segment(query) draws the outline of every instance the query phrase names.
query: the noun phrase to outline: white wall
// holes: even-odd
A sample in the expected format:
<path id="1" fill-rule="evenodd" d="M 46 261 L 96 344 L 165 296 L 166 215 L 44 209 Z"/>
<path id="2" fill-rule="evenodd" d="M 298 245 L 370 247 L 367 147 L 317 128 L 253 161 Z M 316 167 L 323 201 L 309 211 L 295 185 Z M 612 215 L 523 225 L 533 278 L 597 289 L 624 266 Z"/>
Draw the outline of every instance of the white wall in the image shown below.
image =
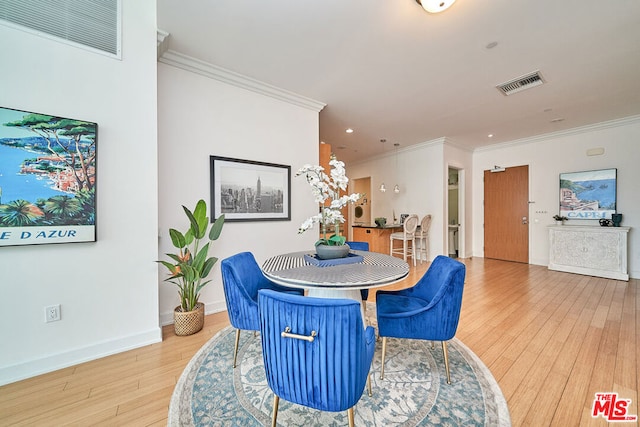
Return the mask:
<path id="1" fill-rule="evenodd" d="M 126 2 L 123 19 L 123 56 L 119 60 L 0 25 L 1 105 L 5 107 L 98 122 L 97 217 L 98 242 L 87 243 L 9 247 L 0 247 L 0 292 L 2 303 L 0 314 L 0 384 L 13 381 L 160 340 L 161 330 L 158 323 L 157 256 L 156 43 L 156 9 L 154 0 Z M 61 303 L 62 320 L 54 323 L 44 323 L 44 306 Z"/>
<path id="2" fill-rule="evenodd" d="M 392 222 L 394 211 L 398 221 L 402 213 L 417 214 L 420 218 L 429 213 L 433 215 L 430 236 L 430 259 L 445 252 L 444 245 L 447 238 L 446 200 L 443 195 L 447 181 L 447 168 L 444 162 L 444 141 L 435 141 L 406 148 L 397 151 L 397 172 L 396 168 L 396 151 L 389 152 L 384 155 L 360 162 L 350 162 L 347 166 L 347 175 L 351 180 L 370 176 L 372 191 L 368 198 L 372 207 L 371 218 L 386 217 L 388 224 Z M 387 189 L 384 193 L 377 191 L 383 181 Z M 402 192 L 397 194 L 392 190 L 397 182 Z"/>
<path id="3" fill-rule="evenodd" d="M 180 205 L 193 207 L 198 199 L 203 198 L 210 208 L 210 183 L 209 156 L 213 155 L 288 165 L 292 168 L 292 200 L 291 221 L 232 222 L 225 223 L 220 239 L 214 242 L 209 254 L 221 260 L 238 252 L 247 251 L 253 252 L 259 264 L 275 254 L 311 249 L 318 236 L 315 229 L 298 236 L 297 229 L 304 219 L 318 212 L 310 190 L 303 178 L 295 178 L 295 173 L 304 163 L 317 164 L 319 156 L 319 112 L 304 108 L 173 66 L 160 63 L 158 67 L 159 167 L 159 195 L 160 257 L 165 258 L 164 253 L 175 252 L 167 233 L 169 228 L 186 229 L 188 224 Z M 226 310 L 220 272 L 220 261 L 210 275 L 212 281 L 203 291 L 200 300 L 206 304 L 206 313 Z M 161 268 L 159 278 L 161 323 L 171 323 L 173 308 L 179 304 L 175 285 L 163 282 L 167 274 Z"/>
<path id="4" fill-rule="evenodd" d="M 617 168 L 618 177 L 617 188 L 617 211 L 623 214 L 622 225 L 632 227 L 629 237 L 629 274 L 635 278 L 640 278 L 640 198 L 637 193 L 640 180 L 640 117 L 633 117 L 582 128 L 554 135 L 493 146 L 474 152 L 473 165 L 473 250 L 474 256 L 483 256 L 483 177 L 483 172 L 497 165 L 505 167 L 524 165 L 529 165 L 530 230 L 529 234 L 530 248 L 529 258 L 531 264 L 548 265 L 548 235 L 547 226 L 554 223 L 552 216 L 559 212 L 559 173 L 610 168 Z M 586 156 L 586 150 L 598 147 L 605 148 L 604 156 Z M 570 220 L 569 224 L 581 224 L 597 225 L 597 222 Z"/>

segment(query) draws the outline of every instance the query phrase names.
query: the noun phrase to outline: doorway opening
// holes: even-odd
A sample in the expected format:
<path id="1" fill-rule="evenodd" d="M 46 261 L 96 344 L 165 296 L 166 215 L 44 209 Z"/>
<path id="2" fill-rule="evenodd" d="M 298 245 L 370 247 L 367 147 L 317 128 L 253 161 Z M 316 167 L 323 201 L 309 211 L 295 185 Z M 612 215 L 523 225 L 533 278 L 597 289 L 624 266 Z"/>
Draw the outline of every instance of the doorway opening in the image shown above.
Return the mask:
<path id="1" fill-rule="evenodd" d="M 353 207 L 353 214 L 351 217 L 353 218 L 352 225 L 371 225 L 371 202 L 370 198 L 371 192 L 371 177 L 363 177 L 365 178 L 353 179 L 353 183 L 352 192 L 359 193 L 364 195 Z"/>
<path id="2" fill-rule="evenodd" d="M 462 239 L 463 233 L 464 203 L 464 170 L 450 166 L 448 169 L 447 194 L 447 220 L 446 247 L 448 255 L 455 258 L 460 257 L 464 257 L 464 239 Z"/>

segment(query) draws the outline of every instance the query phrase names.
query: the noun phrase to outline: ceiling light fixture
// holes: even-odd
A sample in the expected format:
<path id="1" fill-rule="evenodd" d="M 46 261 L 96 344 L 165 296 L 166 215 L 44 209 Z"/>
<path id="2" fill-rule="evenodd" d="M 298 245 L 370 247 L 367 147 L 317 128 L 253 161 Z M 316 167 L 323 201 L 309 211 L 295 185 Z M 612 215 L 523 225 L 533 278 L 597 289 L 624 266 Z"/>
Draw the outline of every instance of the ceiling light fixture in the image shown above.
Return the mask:
<path id="1" fill-rule="evenodd" d="M 449 8 L 456 0 L 416 0 L 416 2 L 422 6 L 424 10 L 430 13 L 438 13 L 443 11 Z"/>
<path id="2" fill-rule="evenodd" d="M 400 144 L 398 143 L 394 143 L 395 151 L 395 167 L 396 183 L 397 181 L 397 151 Z M 396 194 L 400 192 L 399 186 L 397 183 L 394 187 L 394 193 L 396 193 Z"/>
<path id="3" fill-rule="evenodd" d="M 384 183 L 385 182 L 382 182 L 379 188 L 379 191 L 383 193 L 386 192 L 386 187 Z M 386 141 L 386 139 L 380 139 L 380 141 L 383 145 L 383 155 L 384 153 L 384 144 Z"/>
<path id="4" fill-rule="evenodd" d="M 351 128 L 347 128 L 345 132 L 348 133 L 352 133 L 355 131 Z"/>

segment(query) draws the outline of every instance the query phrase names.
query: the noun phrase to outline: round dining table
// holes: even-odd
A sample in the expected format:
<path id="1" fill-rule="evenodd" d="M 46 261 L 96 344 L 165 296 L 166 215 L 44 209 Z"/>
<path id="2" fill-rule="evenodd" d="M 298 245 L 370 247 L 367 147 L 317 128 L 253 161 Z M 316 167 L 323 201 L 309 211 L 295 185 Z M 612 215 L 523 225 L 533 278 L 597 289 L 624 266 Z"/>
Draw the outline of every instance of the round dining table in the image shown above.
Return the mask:
<path id="1" fill-rule="evenodd" d="M 307 289 L 307 296 L 327 298 L 350 298 L 361 302 L 360 289 L 367 289 L 385 286 L 399 281 L 405 278 L 409 272 L 409 265 L 401 259 L 381 253 L 362 251 L 351 251 L 351 256 L 359 256 L 363 258 L 357 262 L 345 264 L 322 266 L 309 262 L 312 254 L 303 251 L 279 255 L 267 259 L 262 266 L 263 274 L 269 279 L 276 283 L 287 287 Z"/>

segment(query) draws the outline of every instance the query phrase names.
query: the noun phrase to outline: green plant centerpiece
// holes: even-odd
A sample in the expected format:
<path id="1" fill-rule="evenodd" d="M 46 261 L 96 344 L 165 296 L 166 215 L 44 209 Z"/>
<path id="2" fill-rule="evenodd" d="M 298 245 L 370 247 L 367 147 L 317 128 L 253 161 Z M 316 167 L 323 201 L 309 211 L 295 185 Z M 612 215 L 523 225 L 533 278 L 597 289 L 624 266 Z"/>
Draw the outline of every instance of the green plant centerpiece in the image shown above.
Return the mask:
<path id="1" fill-rule="evenodd" d="M 175 284 L 178 288 L 180 304 L 174 311 L 174 324 L 177 335 L 189 335 L 202 329 L 204 321 L 204 304 L 199 302 L 200 291 L 211 281 L 206 279 L 218 258 L 208 256 L 211 242 L 219 238 L 224 224 L 224 215 L 220 215 L 209 229 L 209 219 L 206 213 L 207 209 L 206 202 L 201 199 L 197 203 L 193 212 L 183 205 L 182 207 L 190 223 L 189 228 L 183 233 L 170 227 L 169 233 L 173 246 L 178 249 L 178 253 L 166 253 L 172 261 L 157 261 L 169 269 L 169 276 L 165 281 Z M 196 312 L 197 320 L 186 319 L 186 314 Z"/>
<path id="2" fill-rule="evenodd" d="M 374 221 L 378 227 L 382 228 L 383 227 L 386 225 L 386 217 L 376 217 L 374 220 Z"/>
<path id="3" fill-rule="evenodd" d="M 330 175 L 325 174 L 323 166 L 305 165 L 297 171 L 296 176 L 304 176 L 311 187 L 315 200 L 320 205 L 319 213 L 305 220 L 298 229 L 298 233 L 303 233 L 312 228 L 314 224 L 320 224 L 322 236 L 315 244 L 317 256 L 323 259 L 342 257 L 347 256 L 350 248 L 345 244 L 346 240 L 345 236 L 340 235 L 340 225 L 346 221 L 340 210 L 348 204 L 357 202 L 362 196 L 358 193 L 340 195 L 347 190 L 348 180 L 343 162 L 332 155 L 329 162 L 331 167 Z M 338 249 L 328 249 L 325 247 L 339 247 L 343 247 Z M 335 254 L 330 256 L 329 251 Z"/>

